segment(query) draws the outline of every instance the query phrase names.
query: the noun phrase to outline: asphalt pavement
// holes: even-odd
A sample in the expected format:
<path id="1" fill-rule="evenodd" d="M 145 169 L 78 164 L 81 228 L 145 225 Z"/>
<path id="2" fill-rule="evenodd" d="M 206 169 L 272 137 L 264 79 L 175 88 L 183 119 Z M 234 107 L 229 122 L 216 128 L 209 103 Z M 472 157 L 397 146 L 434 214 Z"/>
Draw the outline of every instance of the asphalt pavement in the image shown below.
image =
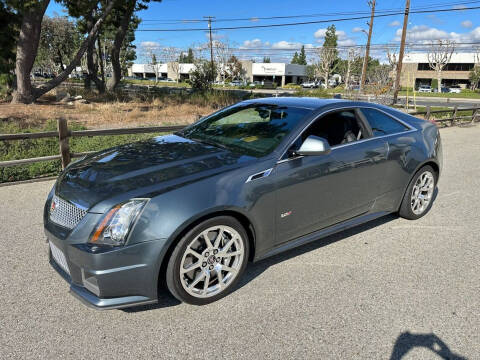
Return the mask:
<path id="1" fill-rule="evenodd" d="M 85 306 L 69 294 L 67 284 L 48 264 L 42 224 L 42 210 L 45 197 L 54 182 L 48 181 L 0 187 L 0 359 L 79 359 L 214 359 L 423 359 L 480 359 L 480 126 L 463 128 L 457 127 L 442 130 L 446 166 L 440 181 L 438 195 L 430 214 L 417 221 L 407 221 L 392 215 L 249 266 L 240 288 L 224 299 L 203 307 L 180 304 L 167 294 L 161 296 L 159 304 L 126 310 L 96 311 Z"/>

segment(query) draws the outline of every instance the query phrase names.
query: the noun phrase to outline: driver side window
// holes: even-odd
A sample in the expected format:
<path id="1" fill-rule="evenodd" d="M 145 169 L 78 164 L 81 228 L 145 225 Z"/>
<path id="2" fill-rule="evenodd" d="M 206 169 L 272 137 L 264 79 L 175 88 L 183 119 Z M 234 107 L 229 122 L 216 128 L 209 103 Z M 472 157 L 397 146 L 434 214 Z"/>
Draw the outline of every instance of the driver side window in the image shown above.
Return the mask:
<path id="1" fill-rule="evenodd" d="M 357 117 L 355 110 L 342 110 L 329 113 L 314 121 L 315 122 L 308 127 L 297 140 L 290 150 L 298 150 L 307 137 L 311 135 L 324 138 L 328 142 L 331 147 L 357 141 L 366 137 L 366 132 L 362 124 Z"/>

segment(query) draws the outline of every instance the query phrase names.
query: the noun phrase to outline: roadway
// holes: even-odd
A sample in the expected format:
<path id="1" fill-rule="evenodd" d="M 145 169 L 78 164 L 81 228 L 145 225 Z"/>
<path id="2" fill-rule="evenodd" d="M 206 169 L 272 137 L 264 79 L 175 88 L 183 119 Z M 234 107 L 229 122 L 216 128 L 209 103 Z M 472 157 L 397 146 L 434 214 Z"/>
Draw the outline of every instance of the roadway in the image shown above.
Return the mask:
<path id="1" fill-rule="evenodd" d="M 441 130 L 445 156 L 445 169 L 440 182 L 438 196 L 430 214 L 417 221 L 407 221 L 392 215 L 249 266 L 240 288 L 224 299 L 203 307 L 181 304 L 163 292 L 159 304 L 126 310 L 97 311 L 87 307 L 68 294 L 68 285 L 49 267 L 42 223 L 42 211 L 45 198 L 54 182 L 48 181 L 0 187 L 0 252 L 2 256 L 0 263 L 0 350 L 2 359 L 60 358 L 65 359 L 143 359 L 147 358 L 174 359 L 184 358 L 197 359 L 217 358 L 236 359 L 428 359 L 463 357 L 477 360 L 480 353 L 480 237 L 480 126 L 464 128 L 456 127 Z"/>

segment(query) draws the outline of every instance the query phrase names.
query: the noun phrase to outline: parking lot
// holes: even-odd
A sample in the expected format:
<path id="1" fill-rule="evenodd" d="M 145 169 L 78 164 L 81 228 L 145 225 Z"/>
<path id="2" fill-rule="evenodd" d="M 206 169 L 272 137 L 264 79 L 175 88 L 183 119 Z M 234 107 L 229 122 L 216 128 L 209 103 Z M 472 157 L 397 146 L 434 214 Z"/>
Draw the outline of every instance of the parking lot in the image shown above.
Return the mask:
<path id="1" fill-rule="evenodd" d="M 437 198 L 431 211 L 426 217 L 414 222 L 390 216 L 249 266 L 239 289 L 218 302 L 202 307 L 180 304 L 169 295 L 163 294 L 158 305 L 122 310 L 98 311 L 88 308 L 68 293 L 67 283 L 50 268 L 47 259 L 47 246 L 43 236 L 42 215 L 44 201 L 53 181 L 48 181 L 0 187 L 0 354 L 0 358 L 74 358 L 97 359 L 117 358 L 262 359 L 423 359 L 480 359 L 480 126 L 443 129 L 444 167 Z"/>

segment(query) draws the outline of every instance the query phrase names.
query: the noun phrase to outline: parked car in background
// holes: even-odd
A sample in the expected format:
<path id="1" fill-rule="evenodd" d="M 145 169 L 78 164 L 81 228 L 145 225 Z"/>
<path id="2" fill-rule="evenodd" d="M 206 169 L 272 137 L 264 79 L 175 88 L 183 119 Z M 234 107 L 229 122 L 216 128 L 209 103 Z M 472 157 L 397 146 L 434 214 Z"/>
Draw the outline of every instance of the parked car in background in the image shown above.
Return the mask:
<path id="1" fill-rule="evenodd" d="M 451 93 L 455 93 L 457 94 L 461 93 L 462 89 L 459 85 L 454 85 L 449 87 L 449 92 Z"/>
<path id="2" fill-rule="evenodd" d="M 245 101 L 218 111 L 175 133 L 92 153 L 71 164 L 61 173 L 47 198 L 44 209 L 44 227 L 48 242 L 50 263 L 70 284 L 71 293 L 86 303 L 99 308 L 116 308 L 156 302 L 162 283 L 178 299 L 191 304 L 202 305 L 216 301 L 235 289 L 249 261 L 257 261 L 391 213 L 413 220 L 428 214 L 434 201 L 437 182 L 442 170 L 442 149 L 439 131 L 435 124 L 388 107 L 370 103 L 314 98 L 277 97 Z M 276 292 L 282 297 L 281 287 L 289 285 L 278 283 Z"/>
<path id="3" fill-rule="evenodd" d="M 244 86 L 246 84 L 242 81 L 238 80 L 234 80 L 230 82 L 230 85 L 236 87 Z"/>
<path id="4" fill-rule="evenodd" d="M 432 90 L 431 86 L 427 85 L 421 85 L 418 90 L 418 92 L 423 93 L 431 93 L 432 91 Z"/>
<path id="5" fill-rule="evenodd" d="M 249 86 L 250 87 L 262 86 L 263 84 L 263 82 L 261 81 L 254 81 L 250 83 Z"/>
<path id="6" fill-rule="evenodd" d="M 314 81 L 307 81 L 309 82 L 305 82 L 300 85 L 304 88 L 318 88 L 318 82 Z"/>

